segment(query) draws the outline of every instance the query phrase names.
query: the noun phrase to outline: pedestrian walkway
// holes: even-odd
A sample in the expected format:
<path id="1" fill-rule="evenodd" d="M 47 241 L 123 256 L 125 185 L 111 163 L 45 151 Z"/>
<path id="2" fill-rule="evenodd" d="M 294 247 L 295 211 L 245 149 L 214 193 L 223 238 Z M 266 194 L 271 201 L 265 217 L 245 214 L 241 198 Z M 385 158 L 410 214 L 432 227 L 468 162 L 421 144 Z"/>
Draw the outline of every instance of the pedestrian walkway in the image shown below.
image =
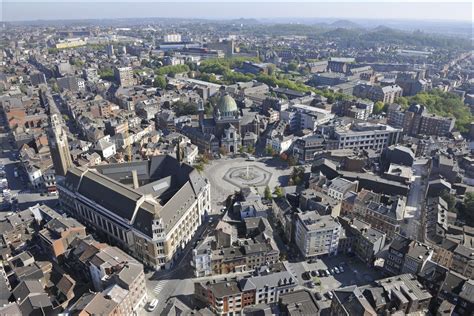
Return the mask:
<path id="1" fill-rule="evenodd" d="M 153 291 L 155 294 L 159 294 L 164 287 L 165 287 L 168 280 L 161 280 L 161 282 L 160 280 L 154 288 Z"/>

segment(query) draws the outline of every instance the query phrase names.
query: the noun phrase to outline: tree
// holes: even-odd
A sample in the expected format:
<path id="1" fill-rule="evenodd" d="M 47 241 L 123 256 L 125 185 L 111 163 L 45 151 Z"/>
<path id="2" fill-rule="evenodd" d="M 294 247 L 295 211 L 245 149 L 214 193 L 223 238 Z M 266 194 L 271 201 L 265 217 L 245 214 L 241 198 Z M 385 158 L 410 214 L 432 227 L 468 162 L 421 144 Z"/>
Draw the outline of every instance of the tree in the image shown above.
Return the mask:
<path id="1" fill-rule="evenodd" d="M 269 64 L 267 67 L 267 71 L 268 75 L 272 76 L 273 75 L 274 75 L 276 70 L 276 66 L 272 64 Z"/>
<path id="2" fill-rule="evenodd" d="M 265 188 L 264 192 L 264 196 L 266 200 L 272 200 L 272 194 L 270 189 L 268 185 Z"/>
<path id="3" fill-rule="evenodd" d="M 157 88 L 164 89 L 166 87 L 167 83 L 167 82 L 164 76 L 160 75 L 159 75 L 155 77 L 153 84 L 153 86 Z"/>
<path id="4" fill-rule="evenodd" d="M 469 107 L 464 104 L 460 97 L 452 93 L 444 92 L 438 89 L 434 89 L 430 91 L 423 91 L 412 97 L 407 97 L 409 103 L 417 103 L 425 106 L 429 113 L 436 114 L 445 117 L 456 117 L 455 127 L 461 132 L 467 132 L 470 124 L 474 119 L 474 117 L 471 113 Z"/>
<path id="5" fill-rule="evenodd" d="M 297 162 L 294 156 L 292 155 L 290 155 L 287 160 L 288 166 L 294 166 L 298 163 Z"/>
<path id="6" fill-rule="evenodd" d="M 243 154 L 244 152 L 244 147 L 241 145 L 239 145 L 239 150 L 238 150 L 240 154 Z"/>
<path id="7" fill-rule="evenodd" d="M 293 184 L 295 185 L 299 185 L 303 182 L 304 178 L 305 169 L 301 166 L 296 166 L 298 167 L 293 167 L 293 169 L 291 175 L 291 179 Z"/>
<path id="8" fill-rule="evenodd" d="M 204 169 L 204 164 L 202 162 L 198 162 L 200 163 L 194 165 L 194 167 L 197 171 L 201 173 Z"/>
<path id="9" fill-rule="evenodd" d="M 52 83 L 52 91 L 55 93 L 59 93 L 60 91 L 60 89 L 56 81 Z"/>
<path id="10" fill-rule="evenodd" d="M 287 67 L 287 71 L 296 71 L 298 68 L 298 64 L 294 62 L 292 62 L 288 64 Z"/>
<path id="11" fill-rule="evenodd" d="M 248 145 L 246 149 L 248 154 L 254 154 L 255 150 L 255 149 L 254 147 L 250 145 L 249 147 Z"/>
<path id="12" fill-rule="evenodd" d="M 274 193 L 278 198 L 282 198 L 284 195 L 283 189 L 279 186 L 276 186 L 274 190 Z"/>
<path id="13" fill-rule="evenodd" d="M 440 195 L 440 196 L 447 204 L 449 212 L 450 211 L 454 210 L 454 208 L 456 204 L 456 200 L 455 196 L 451 194 L 447 191 L 445 189 Z"/>
<path id="14" fill-rule="evenodd" d="M 177 101 L 174 105 L 174 109 L 177 116 L 190 115 L 194 115 L 198 113 L 197 107 L 194 104 L 182 102 L 183 101 Z"/>
<path id="15" fill-rule="evenodd" d="M 101 68 L 100 70 L 99 68 L 98 74 L 101 79 L 109 81 L 113 81 L 114 79 L 114 73 L 112 69 L 110 68 Z"/>
<path id="16" fill-rule="evenodd" d="M 178 73 L 182 73 L 189 72 L 190 70 L 188 66 L 184 64 L 185 65 L 174 65 L 164 66 L 159 68 L 155 70 L 155 74 L 160 75 L 174 75 Z"/>
<path id="17" fill-rule="evenodd" d="M 221 146 L 219 149 L 219 153 L 224 156 L 228 154 L 228 150 L 227 149 L 225 146 Z"/>
<path id="18" fill-rule="evenodd" d="M 382 112 L 384 109 L 384 103 L 380 101 L 377 101 L 374 105 L 373 112 L 374 114 L 378 114 Z"/>
<path id="19" fill-rule="evenodd" d="M 271 145 L 267 145 L 265 149 L 265 150 L 267 154 L 268 155 L 273 156 L 275 154 L 274 150 Z"/>

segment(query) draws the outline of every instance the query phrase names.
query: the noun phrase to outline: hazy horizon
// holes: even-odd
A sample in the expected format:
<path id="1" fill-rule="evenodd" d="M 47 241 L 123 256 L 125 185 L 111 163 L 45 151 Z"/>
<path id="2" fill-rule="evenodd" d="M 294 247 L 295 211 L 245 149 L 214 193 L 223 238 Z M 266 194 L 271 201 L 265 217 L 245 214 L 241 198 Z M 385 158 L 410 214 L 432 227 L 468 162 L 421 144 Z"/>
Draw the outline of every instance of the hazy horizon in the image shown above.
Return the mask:
<path id="1" fill-rule="evenodd" d="M 187 2 L 178 1 L 174 2 L 115 2 L 111 1 L 93 2 L 86 1 L 78 2 L 65 1 L 57 2 L 33 1 L 29 2 L 13 1 L 3 1 L 1 8 L 2 22 L 72 20 L 111 19 L 172 18 L 187 18 L 221 20 L 247 18 L 262 19 L 316 19 L 389 20 L 404 20 L 434 22 L 472 22 L 472 2 L 466 2 L 399 2 L 360 2 L 356 1 L 342 2 L 276 2 L 264 1 L 254 2 L 244 1 L 239 3 L 226 1 L 216 2 L 203 2 L 199 1 Z"/>

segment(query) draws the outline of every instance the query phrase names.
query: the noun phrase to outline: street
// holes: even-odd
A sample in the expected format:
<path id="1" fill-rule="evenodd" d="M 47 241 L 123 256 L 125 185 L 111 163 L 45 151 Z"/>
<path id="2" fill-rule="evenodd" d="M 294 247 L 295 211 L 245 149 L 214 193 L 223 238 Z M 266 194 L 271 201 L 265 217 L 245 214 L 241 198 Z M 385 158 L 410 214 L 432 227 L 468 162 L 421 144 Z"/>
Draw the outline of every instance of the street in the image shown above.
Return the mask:
<path id="1" fill-rule="evenodd" d="M 38 203 L 43 203 L 51 207 L 57 206 L 58 197 L 54 195 L 50 196 L 46 195 L 41 195 L 40 193 L 32 192 L 27 188 L 27 179 L 21 176 L 15 177 L 14 172 L 15 167 L 19 166 L 19 161 L 13 158 L 14 151 L 12 151 L 8 143 L 5 143 L 5 137 L 2 137 L 0 160 L 0 164 L 4 165 L 5 174 L 8 181 L 8 185 L 12 195 L 17 197 L 18 202 L 12 205 L 12 210 L 20 209 L 24 209 Z"/>
<path id="2" fill-rule="evenodd" d="M 405 219 L 401 228 L 402 233 L 407 237 L 418 240 L 422 240 L 422 233 L 420 229 L 421 225 L 422 208 L 424 207 L 424 201 L 427 188 L 427 159 L 415 161 L 413 166 L 414 174 L 414 179 L 411 184 L 409 193 L 408 193 L 405 211 Z"/>

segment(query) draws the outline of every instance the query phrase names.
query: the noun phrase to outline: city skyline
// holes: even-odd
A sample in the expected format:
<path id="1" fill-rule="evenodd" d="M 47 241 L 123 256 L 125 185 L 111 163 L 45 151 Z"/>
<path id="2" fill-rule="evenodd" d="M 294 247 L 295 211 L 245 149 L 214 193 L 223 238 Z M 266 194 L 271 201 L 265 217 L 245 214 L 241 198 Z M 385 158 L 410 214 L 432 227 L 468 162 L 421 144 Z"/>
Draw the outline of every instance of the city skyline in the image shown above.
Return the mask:
<path id="1" fill-rule="evenodd" d="M 218 2 L 210 1 L 190 1 L 164 2 L 144 1 L 137 3 L 118 1 L 104 1 L 100 2 L 80 1 L 51 2 L 47 1 L 4 1 L 1 10 L 2 21 L 69 20 L 94 19 L 151 18 L 197 18 L 219 20 L 247 18 L 262 19 L 280 19 L 284 18 L 305 19 L 369 19 L 376 20 L 389 19 L 394 20 L 449 21 L 467 22 L 472 21 L 472 3 L 463 1 L 451 3 L 434 1 L 426 2 L 391 2 L 353 1 L 332 3 L 326 2 L 310 2 L 306 1 L 298 2 L 263 1 L 254 2 L 246 1 L 240 3 L 228 1 Z M 252 6 L 253 10 L 248 10 L 248 6 Z"/>

